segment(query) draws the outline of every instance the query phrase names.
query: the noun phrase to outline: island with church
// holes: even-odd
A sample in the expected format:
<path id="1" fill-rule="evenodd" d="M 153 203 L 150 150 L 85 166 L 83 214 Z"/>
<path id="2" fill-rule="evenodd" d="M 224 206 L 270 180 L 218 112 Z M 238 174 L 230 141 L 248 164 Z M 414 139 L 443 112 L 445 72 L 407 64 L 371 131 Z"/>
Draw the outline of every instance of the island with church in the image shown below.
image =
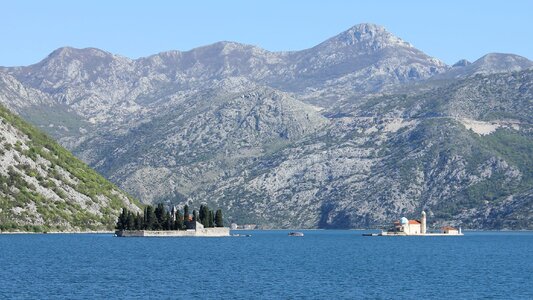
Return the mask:
<path id="1" fill-rule="evenodd" d="M 207 205 L 201 204 L 199 211 L 194 210 L 190 213 L 189 205 L 184 205 L 182 212 L 178 207 L 173 206 L 169 209 L 163 204 L 159 204 L 155 207 L 149 205 L 145 206 L 143 214 L 130 212 L 125 207 L 117 219 L 115 235 L 118 237 L 221 237 L 230 236 L 230 228 L 224 227 L 223 222 L 222 210 L 218 209 L 214 213 Z"/>
<path id="2" fill-rule="evenodd" d="M 380 233 L 364 233 L 363 236 L 462 236 L 463 234 L 461 228 L 458 229 L 450 226 L 445 226 L 441 228 L 440 232 L 428 232 L 426 222 L 426 213 L 422 210 L 421 216 L 419 220 L 411 220 L 403 217 L 399 220 L 394 222 L 392 226 L 388 229 L 384 230 Z"/>

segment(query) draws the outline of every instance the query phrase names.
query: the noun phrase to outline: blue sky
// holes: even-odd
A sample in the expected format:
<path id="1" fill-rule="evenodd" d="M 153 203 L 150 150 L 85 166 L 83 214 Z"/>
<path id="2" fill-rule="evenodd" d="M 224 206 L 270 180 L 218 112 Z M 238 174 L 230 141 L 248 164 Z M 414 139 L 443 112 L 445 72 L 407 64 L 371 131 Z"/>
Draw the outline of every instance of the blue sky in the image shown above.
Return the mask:
<path id="1" fill-rule="evenodd" d="M 89 1 L 55 0 L 48 1 L 36 0 L 0 1 L 0 34 L 2 41 L 0 49 L 0 66 L 26 65 L 38 62 L 55 49 L 63 46 L 84 47 L 95 47 L 132 58 L 145 56 L 168 50 L 186 50 L 223 40 L 233 41 L 256 45 L 271 51 L 306 49 L 359 23 L 369 22 L 383 25 L 391 32 L 409 42 L 421 50 L 450 64 L 462 58 L 474 60 L 489 52 L 515 53 L 533 59 L 533 1 L 465 1 L 447 0 L 405 1 L 273 0 L 224 1 L 220 0 L 170 1 L 129 1 L 93 0 Z"/>

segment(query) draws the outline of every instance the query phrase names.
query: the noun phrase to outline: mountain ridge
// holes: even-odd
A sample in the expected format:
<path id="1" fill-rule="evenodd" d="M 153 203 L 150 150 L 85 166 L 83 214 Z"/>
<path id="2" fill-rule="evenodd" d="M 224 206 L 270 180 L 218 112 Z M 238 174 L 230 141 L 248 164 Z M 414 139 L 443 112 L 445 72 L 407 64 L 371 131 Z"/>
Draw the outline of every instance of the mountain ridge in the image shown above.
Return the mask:
<path id="1" fill-rule="evenodd" d="M 533 68 L 533 62 L 526 58 L 515 54 L 499 53 L 488 53 L 473 62 L 459 61 L 459 65 L 455 64 L 449 71 L 439 74 L 435 76 L 436 79 L 449 78 L 463 78 L 480 74 L 503 73 L 525 70 Z"/>
<path id="2" fill-rule="evenodd" d="M 0 101 L 50 134 L 109 179 L 147 203 L 161 202 L 178 204 L 207 202 L 224 208 L 229 218 L 236 222 L 259 223 L 266 227 L 306 227 L 339 228 L 374 225 L 400 215 L 426 208 L 437 224 L 445 219 L 474 228 L 525 228 L 529 217 L 514 211 L 512 206 L 530 210 L 527 148 L 530 142 L 531 61 L 514 56 L 490 55 L 471 64 L 451 67 L 425 54 L 377 25 L 359 24 L 309 49 L 286 52 L 272 52 L 253 46 L 230 42 L 221 42 L 185 51 L 169 51 L 133 60 L 90 48 L 78 52 L 73 48 L 57 51 L 46 63 L 20 68 L 0 68 Z M 481 191 L 484 187 L 506 187 L 502 193 L 490 188 L 488 194 Z M 506 176 L 516 181 L 509 186 Z M 504 145 L 512 141 L 516 148 Z"/>

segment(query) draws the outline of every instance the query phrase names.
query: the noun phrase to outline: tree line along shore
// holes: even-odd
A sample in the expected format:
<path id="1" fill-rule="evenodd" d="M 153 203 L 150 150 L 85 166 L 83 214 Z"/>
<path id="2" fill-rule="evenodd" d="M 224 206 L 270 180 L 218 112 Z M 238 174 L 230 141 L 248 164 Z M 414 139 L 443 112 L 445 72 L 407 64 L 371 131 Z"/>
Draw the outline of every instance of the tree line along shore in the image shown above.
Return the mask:
<path id="1" fill-rule="evenodd" d="M 136 214 L 124 208 L 118 218 L 116 225 L 117 230 L 179 230 L 185 230 L 193 228 L 197 222 L 201 223 L 205 228 L 223 227 L 223 217 L 221 208 L 214 211 L 209 209 L 207 205 L 201 205 L 199 211 L 193 210 L 191 214 L 188 204 L 184 206 L 182 211 L 174 207 L 169 211 L 163 204 L 159 204 L 155 207 L 150 205 L 145 206 L 143 214 L 137 213 Z"/>

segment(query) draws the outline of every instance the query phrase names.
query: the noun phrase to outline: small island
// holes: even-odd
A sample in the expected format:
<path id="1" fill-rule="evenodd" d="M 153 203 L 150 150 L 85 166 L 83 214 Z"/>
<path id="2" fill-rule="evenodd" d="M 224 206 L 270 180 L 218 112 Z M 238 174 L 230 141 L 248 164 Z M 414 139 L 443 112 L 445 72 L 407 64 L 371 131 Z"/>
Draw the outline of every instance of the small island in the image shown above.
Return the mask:
<path id="1" fill-rule="evenodd" d="M 461 228 L 458 229 L 450 226 L 443 226 L 440 232 L 428 232 L 426 222 L 426 213 L 422 211 L 420 220 L 410 220 L 403 216 L 400 220 L 394 222 L 393 226 L 387 230 L 384 230 L 380 233 L 364 233 L 363 236 L 462 236 L 463 234 Z"/>
<path id="2" fill-rule="evenodd" d="M 144 208 L 143 214 L 130 212 L 124 207 L 117 221 L 115 234 L 119 237 L 217 237 L 230 236 L 230 228 L 224 227 L 223 222 L 222 210 L 219 209 L 214 212 L 206 205 L 201 205 L 199 211 L 193 210 L 191 215 L 189 212 L 189 205 L 184 205 L 183 211 L 173 206 L 169 211 L 163 204 L 159 204 L 155 207 L 148 205 Z"/>

